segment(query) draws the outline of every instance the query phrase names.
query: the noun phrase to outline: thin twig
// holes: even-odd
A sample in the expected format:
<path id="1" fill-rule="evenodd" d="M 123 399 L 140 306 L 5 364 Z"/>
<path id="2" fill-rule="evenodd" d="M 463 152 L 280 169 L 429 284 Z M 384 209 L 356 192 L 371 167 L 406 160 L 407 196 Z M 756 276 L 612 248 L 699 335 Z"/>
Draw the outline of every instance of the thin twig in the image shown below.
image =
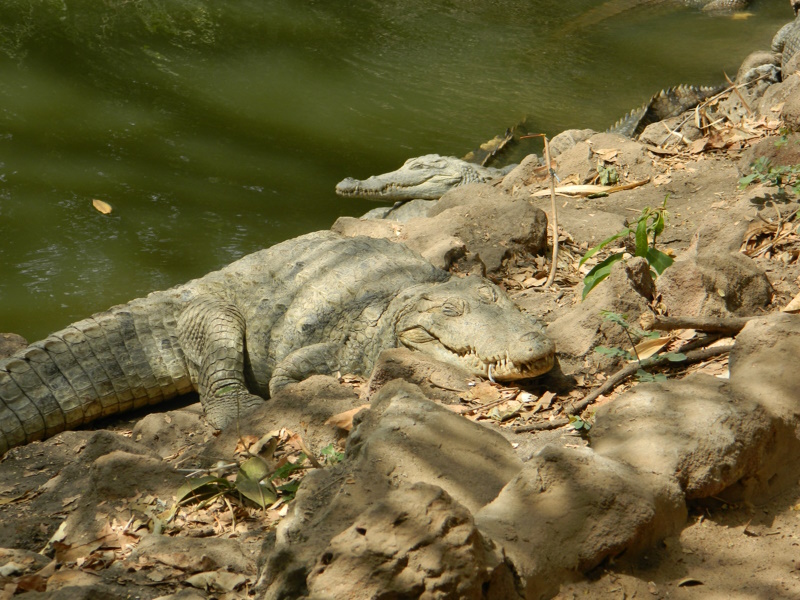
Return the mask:
<path id="1" fill-rule="evenodd" d="M 544 148 L 546 167 L 550 180 L 551 210 L 552 214 L 553 246 L 552 260 L 551 269 L 547 279 L 541 289 L 549 288 L 552 284 L 554 280 L 557 268 L 558 248 L 558 227 L 557 210 L 555 194 L 555 172 L 552 167 L 549 149 L 549 143 L 546 134 L 527 134 L 519 139 L 525 139 L 538 137 L 542 137 L 544 141 Z"/>
<path id="2" fill-rule="evenodd" d="M 543 135 L 544 143 L 544 147 L 546 160 L 550 177 L 551 208 L 552 212 L 553 244 L 552 263 L 549 275 L 543 287 L 548 288 L 552 285 L 557 268 L 558 250 L 558 227 L 557 210 L 555 194 L 555 173 L 552 167 L 549 149 L 549 145 L 547 137 Z"/>
<path id="3" fill-rule="evenodd" d="M 736 94 L 738 96 L 744 107 L 747 110 L 748 116 L 753 116 L 753 112 L 751 108 L 747 102 L 739 91 L 737 87 L 727 74 L 727 73 L 722 72 L 727 82 L 730 84 L 731 88 Z"/>

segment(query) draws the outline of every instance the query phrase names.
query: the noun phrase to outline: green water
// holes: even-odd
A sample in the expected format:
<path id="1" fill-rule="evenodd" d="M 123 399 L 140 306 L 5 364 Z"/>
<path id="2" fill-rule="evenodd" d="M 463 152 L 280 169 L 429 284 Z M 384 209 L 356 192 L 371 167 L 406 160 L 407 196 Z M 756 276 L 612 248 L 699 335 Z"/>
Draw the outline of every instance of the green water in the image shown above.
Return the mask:
<path id="1" fill-rule="evenodd" d="M 778 27 L 792 17 L 787 3 L 782 0 L 754 2 L 750 19 L 710 18 L 699 12 L 658 3 L 602 20 L 588 12 L 603 3 L 587 0 L 543 1 L 369 0 L 353 3 L 313 0 L 3 0 L 0 6 L 0 331 L 16 331 L 32 340 L 108 306 L 197 277 L 255 250 L 308 231 L 329 227 L 338 216 L 360 214 L 375 206 L 365 201 L 337 199 L 333 185 L 346 176 L 362 177 L 396 168 L 408 157 L 432 152 L 461 155 L 527 116 L 530 131 L 554 134 L 568 127 L 603 128 L 661 87 L 678 83 L 720 83 L 723 69 L 733 76 L 741 59 L 752 49 L 766 48 Z M 104 216 L 90 206 L 95 197 L 113 205 L 112 215 Z"/>

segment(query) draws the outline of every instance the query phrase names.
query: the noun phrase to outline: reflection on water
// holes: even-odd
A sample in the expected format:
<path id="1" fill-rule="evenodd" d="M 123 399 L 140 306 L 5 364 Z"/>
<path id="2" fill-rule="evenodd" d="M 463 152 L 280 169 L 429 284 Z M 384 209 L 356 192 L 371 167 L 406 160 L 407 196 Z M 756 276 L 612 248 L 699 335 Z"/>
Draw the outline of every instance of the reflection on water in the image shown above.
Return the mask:
<path id="1" fill-rule="evenodd" d="M 244 254 L 304 232 L 329 227 L 338 215 L 357 215 L 373 207 L 366 201 L 337 199 L 332 190 L 337 180 L 393 170 L 408 157 L 432 152 L 461 155 L 527 116 L 530 130 L 553 134 L 569 126 L 602 129 L 661 87 L 682 82 L 704 84 L 721 82 L 723 69 L 732 74 L 749 50 L 767 47 L 775 30 L 792 16 L 783 2 L 755 2 L 750 20 L 717 19 L 661 1 L 601 19 L 597 0 L 497 0 L 491 3 L 465 0 L 367 0 L 352 6 L 318 0 L 243 0 L 223 3 L 210 0 L 106 0 L 3 0 L 0 10 L 0 331 L 14 331 L 34 339 L 96 310 L 202 275 Z M 105 217 L 90 207 L 94 197 L 112 204 L 113 213 Z"/>

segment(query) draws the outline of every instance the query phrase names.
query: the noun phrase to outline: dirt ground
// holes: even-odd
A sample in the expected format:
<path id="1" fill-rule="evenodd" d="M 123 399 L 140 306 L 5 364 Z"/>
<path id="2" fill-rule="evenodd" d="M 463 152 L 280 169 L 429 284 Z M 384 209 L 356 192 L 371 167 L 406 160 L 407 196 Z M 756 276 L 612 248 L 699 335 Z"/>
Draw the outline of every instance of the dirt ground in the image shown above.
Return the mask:
<path id="1" fill-rule="evenodd" d="M 25 597 L 110 597 L 153 598 L 182 591 L 182 597 L 248 598 L 256 578 L 256 560 L 263 540 L 286 512 L 286 499 L 279 499 L 264 509 L 223 496 L 206 505 L 189 504 L 171 514 L 181 483 L 164 476 L 152 455 L 162 456 L 164 464 L 186 468 L 208 466 L 211 457 L 202 450 L 216 439 L 191 400 L 104 421 L 87 430 L 67 433 L 8 452 L 0 465 L 0 547 L 30 551 L 24 554 L 0 548 L 0 600 L 21 594 Z M 779 194 L 777 188 L 739 189 L 738 182 L 756 155 L 755 146 L 761 143 L 761 152 L 771 152 L 780 136 L 779 123 L 763 119 L 751 122 L 745 134 L 702 147 L 682 145 L 671 151 L 650 153 L 646 169 L 651 183 L 596 199 L 558 197 L 559 208 L 574 209 L 573 218 L 562 222 L 562 253 L 555 287 L 542 291 L 543 260 L 512 263 L 501 281 L 522 306 L 550 323 L 578 303 L 586 268 L 577 264 L 587 248 L 608 235 L 609 219 L 594 218 L 601 213 L 636 219 L 645 206 L 659 207 L 668 195 L 669 221 L 658 246 L 678 256 L 688 249 L 699 224 L 717 220 L 723 233 L 744 222 L 751 226 L 741 246 L 765 270 L 775 291 L 769 311 L 784 308 L 798 293 L 800 240 L 794 215 L 799 206 L 793 193 Z M 800 486 L 799 482 L 779 495 L 756 505 L 729 505 L 716 498 L 691 506 L 690 518 L 683 532 L 640 557 L 621 557 L 562 587 L 558 599 L 598 598 L 753 599 L 800 598 Z M 500 426 L 488 411 L 473 410 L 470 416 L 513 437 L 511 426 L 557 418 L 564 403 L 581 397 L 609 376 L 589 360 L 575 369 L 571 386 L 545 379 L 524 389 L 539 396 L 552 389 L 553 399 Z M 103 535 L 79 545 L 61 543 L 55 535 L 61 524 L 80 511 L 104 516 Z M 152 462 L 152 479 L 113 463 L 105 471 L 84 457 L 89 450 L 112 455 L 115 449 L 136 453 L 135 444 L 145 445 L 141 455 Z M 274 459 L 279 467 L 298 460 L 307 444 L 290 430 L 276 432 Z M 189 540 L 190 545 L 137 552 L 143 533 L 159 527 L 168 537 Z M 672 378 L 699 369 L 724 378 L 728 368 L 725 357 L 670 372 Z M 235 543 L 238 549 L 217 557 L 200 540 Z M 344 386 L 355 391 L 347 401 L 357 408 L 364 381 L 343 376 Z M 155 433 L 133 428 L 149 413 L 157 413 Z M 568 426 L 556 432 L 528 433 L 517 436 L 577 436 Z M 510 388 L 487 385 L 481 389 L 501 401 Z M 481 405 L 480 393 L 460 401 L 466 407 Z M 124 440 L 96 437 L 104 431 L 130 438 L 129 447 Z M 623 182 L 641 178 L 619 165 Z M 605 154 L 607 166 L 618 165 L 611 147 Z M 98 596 L 79 591 L 75 585 L 95 586 Z M 327 460 L 318 443 L 314 445 L 319 462 Z M 790 137 L 786 152 L 796 150 L 796 138 Z M 549 213 L 549 197 L 536 200 Z M 327 449 L 342 450 L 341 438 Z M 611 402 L 618 391 L 600 399 Z M 298 476 L 298 471 L 285 479 L 288 484 Z"/>

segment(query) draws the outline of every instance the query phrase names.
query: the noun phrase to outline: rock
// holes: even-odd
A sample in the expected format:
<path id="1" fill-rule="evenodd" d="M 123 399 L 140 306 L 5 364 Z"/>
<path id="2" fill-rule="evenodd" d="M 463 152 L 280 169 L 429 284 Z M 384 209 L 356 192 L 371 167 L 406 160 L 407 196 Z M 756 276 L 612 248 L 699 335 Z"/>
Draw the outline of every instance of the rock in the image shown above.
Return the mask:
<path id="1" fill-rule="evenodd" d="M 201 452 L 208 464 L 215 462 L 221 456 L 232 456 L 238 442 L 241 436 L 252 436 L 260 438 L 270 432 L 284 427 L 300 435 L 308 448 L 313 452 L 317 452 L 332 443 L 336 443 L 342 438 L 342 433 L 337 427 L 325 423 L 331 417 L 364 404 L 350 388 L 341 384 L 331 376 L 316 375 L 296 384 L 291 385 L 282 390 L 263 405 L 248 413 L 246 419 L 241 422 L 239 427 L 228 427 Z"/>
<path id="2" fill-rule="evenodd" d="M 507 192 L 512 194 L 542 179 L 546 176 L 546 172 L 536 154 L 529 154 L 520 163 L 503 178 L 500 184 L 500 188 Z"/>
<path id="3" fill-rule="evenodd" d="M 800 164 L 800 133 L 792 133 L 786 136 L 786 143 L 775 145 L 781 138 L 777 136 L 766 137 L 746 150 L 737 164 L 741 175 L 749 175 L 752 171 L 751 167 L 759 158 L 768 160 L 772 166 L 791 166 Z M 778 190 L 773 187 L 771 191 L 775 195 Z"/>
<path id="4" fill-rule="evenodd" d="M 777 313 L 751 320 L 739 334 L 729 360 L 731 390 L 734 395 L 758 403 L 775 420 L 776 434 L 765 452 L 758 470 L 746 484 L 761 496 L 774 494 L 795 482 L 800 474 L 799 462 L 790 458 L 800 456 L 800 395 L 800 371 L 796 367 L 797 358 L 800 354 L 800 315 Z"/>
<path id="5" fill-rule="evenodd" d="M 549 147 L 551 159 L 553 159 L 574 147 L 579 143 L 588 139 L 598 133 L 591 129 L 570 129 L 562 132 L 553 137 L 549 142 Z"/>
<path id="6" fill-rule="evenodd" d="M 625 218 L 621 215 L 601 210 L 596 206 L 586 203 L 572 203 L 568 206 L 557 205 L 559 227 L 568 232 L 574 241 L 579 244 L 586 243 L 590 248 L 626 228 Z M 551 216 L 550 197 L 545 199 L 541 198 L 537 200 L 541 205 L 548 218 L 548 222 L 551 222 Z"/>
<path id="7" fill-rule="evenodd" d="M 754 75 L 753 71 L 763 66 L 771 66 L 780 67 L 781 59 L 781 55 L 770 51 L 758 50 L 749 54 L 742 62 L 737 72 L 735 80 L 736 84 L 746 83 L 754 79 Z"/>
<path id="8" fill-rule="evenodd" d="M 649 266 L 644 258 L 633 258 L 614 265 L 608 278 L 597 286 L 581 303 L 549 325 L 546 334 L 555 341 L 559 356 L 571 359 L 584 356 L 595 346 L 601 344 L 614 347 L 629 347 L 629 341 L 621 327 L 607 320 L 602 316 L 601 311 L 607 310 L 628 316 L 633 322 L 643 312 L 649 309 L 649 300 L 653 294 L 654 288 Z"/>
<path id="9" fill-rule="evenodd" d="M 763 270 L 750 258 L 740 253 L 720 252 L 717 248 L 710 246 L 698 250 L 698 244 L 694 244 L 686 253 L 673 263 L 658 279 L 658 289 L 667 312 L 674 316 L 714 316 L 718 317 L 734 315 L 743 316 L 751 315 L 771 303 L 772 288 Z"/>
<path id="10" fill-rule="evenodd" d="M 600 455 L 588 448 L 561 448 L 547 446 L 525 464 L 524 468 L 503 490 L 497 499 L 476 513 L 475 518 L 479 531 L 498 545 L 511 563 L 524 588 L 526 598 L 551 598 L 561 583 L 574 578 L 576 573 L 588 571 L 607 559 L 628 551 L 632 553 L 645 548 L 678 531 L 685 522 L 687 512 L 680 490 L 674 484 Z"/>
<path id="11" fill-rule="evenodd" d="M 358 516 L 352 525 L 332 539 L 308 576 L 308 598 L 352 600 L 380 598 L 453 598 L 477 600 L 487 598 L 506 599 L 521 598 L 515 589 L 513 577 L 500 550 L 482 537 L 476 528 L 471 513 L 437 486 L 418 483 L 411 486 L 403 485 L 387 494 L 384 499 Z"/>
<path id="12" fill-rule="evenodd" d="M 215 431 L 205 420 L 202 407 L 199 402 L 182 409 L 160 413 L 150 413 L 134 425 L 132 436 L 133 440 L 156 452 L 161 458 L 165 458 L 175 453 L 176 448 L 204 444 L 212 439 Z"/>
<path id="13" fill-rule="evenodd" d="M 402 381 L 396 381 L 387 385 L 373 398 L 371 410 L 360 413 L 361 421 L 348 439 L 347 450 L 348 460 L 354 461 L 360 469 L 375 468 L 390 481 L 427 482 L 440 486 L 457 501 L 471 510 L 476 510 L 494 499 L 503 487 L 522 468 L 522 463 L 509 444 L 502 436 L 460 416 L 426 398 L 417 387 Z"/>
<path id="14" fill-rule="evenodd" d="M 800 77 L 790 77 L 779 83 L 769 86 L 755 106 L 757 114 L 765 116 L 769 119 L 773 120 L 777 117 L 782 115 L 786 103 L 797 97 L 800 92 Z M 794 121 L 786 123 L 797 130 L 797 122 Z"/>
<path id="15" fill-rule="evenodd" d="M 441 362 L 405 348 L 394 348 L 382 352 L 375 365 L 368 383 L 367 393 L 370 398 L 391 380 L 400 379 L 418 386 L 426 397 L 447 404 L 459 403 L 459 391 L 464 392 L 468 391 L 468 383 L 477 379 L 468 372 L 453 365 Z"/>
<path id="16" fill-rule="evenodd" d="M 401 222 L 405 222 L 413 218 L 428 216 L 429 211 L 436 204 L 436 200 L 415 199 L 414 200 L 399 202 L 390 207 L 379 207 L 371 210 L 360 217 L 362 219 L 386 219 Z"/>
<path id="17" fill-rule="evenodd" d="M 12 356 L 13 354 L 29 345 L 26 339 L 19 335 L 12 333 L 0 333 L 0 359 L 6 358 Z"/>
<path id="18" fill-rule="evenodd" d="M 800 69 L 800 53 L 795 53 L 787 62 L 783 67 L 783 72 L 782 74 L 784 79 L 788 79 Z"/>
<path id="19" fill-rule="evenodd" d="M 733 394 L 727 381 L 702 374 L 693 374 L 684 379 L 637 385 L 613 401 L 598 408 L 595 414 L 595 424 L 589 432 L 590 444 L 599 455 L 628 464 L 640 472 L 652 473 L 678 482 L 688 500 L 715 496 L 744 477 L 756 474 L 760 460 L 774 436 L 774 425 L 763 407 L 752 400 L 745 400 Z"/>
<path id="20" fill-rule="evenodd" d="M 363 513 L 383 500 L 392 489 L 419 482 L 442 488 L 452 500 L 472 512 L 492 501 L 506 484 L 523 466 L 510 445 L 500 435 L 466 419 L 427 399 L 416 386 L 398 380 L 385 385 L 372 400 L 372 408 L 357 415 L 355 428 L 348 441 L 345 461 L 330 469 L 312 471 L 304 478 L 288 514 L 278 527 L 274 539 L 268 540 L 265 546 L 259 585 L 266 598 L 298 597 L 302 594 L 312 568 L 320 563 L 323 551 L 335 537 L 353 525 Z"/>
<path id="21" fill-rule="evenodd" d="M 702 138 L 704 134 L 694 123 L 693 119 L 687 117 L 683 114 L 675 117 L 671 117 L 647 126 L 637 139 L 639 143 L 664 147 L 668 147 L 693 141 Z M 680 134 L 673 134 L 676 130 Z"/>
<path id="22" fill-rule="evenodd" d="M 556 170 L 562 180 L 576 174 L 580 184 L 591 180 L 597 173 L 597 164 L 601 159 L 596 152 L 602 150 L 616 150 L 612 164 L 621 176 L 632 180 L 639 180 L 650 177 L 652 169 L 651 160 L 644 146 L 640 143 L 622 135 L 607 133 L 600 133 L 580 142 L 559 156 Z"/>
<path id="23" fill-rule="evenodd" d="M 341 217 L 333 224 L 332 230 L 347 236 L 364 235 L 389 239 L 404 243 L 438 267 L 445 269 L 455 268 L 464 273 L 476 269 L 494 272 L 500 269 L 504 260 L 513 254 L 532 255 L 540 253 L 546 245 L 547 222 L 545 214 L 527 199 L 514 197 L 488 184 L 472 184 L 455 188 L 444 195 L 431 210 L 429 218 L 416 218 L 404 223 L 389 221 L 370 221 Z"/>
<path id="24" fill-rule="evenodd" d="M 131 558 L 132 562 L 142 559 L 150 563 L 157 562 L 190 573 L 219 570 L 255 576 L 256 566 L 252 557 L 246 555 L 238 539 L 211 539 L 180 537 L 171 537 L 163 535 L 150 534 L 143 537 L 137 545 Z"/>

